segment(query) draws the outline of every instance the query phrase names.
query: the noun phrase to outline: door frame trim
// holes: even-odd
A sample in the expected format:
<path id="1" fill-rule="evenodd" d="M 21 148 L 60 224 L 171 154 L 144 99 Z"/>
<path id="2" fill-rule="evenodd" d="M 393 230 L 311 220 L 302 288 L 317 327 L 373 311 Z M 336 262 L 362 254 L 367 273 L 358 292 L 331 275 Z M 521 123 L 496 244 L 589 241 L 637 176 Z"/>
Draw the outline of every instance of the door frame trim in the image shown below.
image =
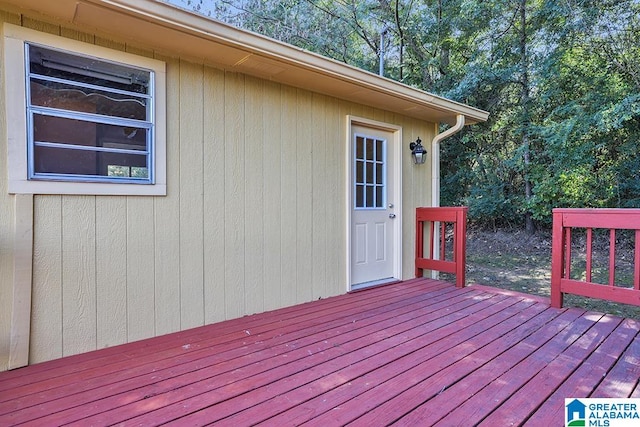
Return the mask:
<path id="1" fill-rule="evenodd" d="M 402 127 L 388 123 L 347 114 L 346 121 L 346 161 L 345 165 L 346 175 L 345 185 L 346 203 L 346 262 L 345 281 L 347 285 L 347 292 L 354 290 L 351 276 L 352 248 L 352 219 L 353 181 L 353 143 L 352 138 L 353 126 L 366 127 L 391 133 L 393 135 L 392 140 L 388 142 L 387 150 L 393 150 L 394 167 L 393 176 L 387 178 L 392 181 L 393 190 L 396 197 L 394 204 L 397 217 L 394 223 L 394 242 L 393 277 L 394 281 L 402 279 L 402 232 L 403 228 L 402 197 Z"/>

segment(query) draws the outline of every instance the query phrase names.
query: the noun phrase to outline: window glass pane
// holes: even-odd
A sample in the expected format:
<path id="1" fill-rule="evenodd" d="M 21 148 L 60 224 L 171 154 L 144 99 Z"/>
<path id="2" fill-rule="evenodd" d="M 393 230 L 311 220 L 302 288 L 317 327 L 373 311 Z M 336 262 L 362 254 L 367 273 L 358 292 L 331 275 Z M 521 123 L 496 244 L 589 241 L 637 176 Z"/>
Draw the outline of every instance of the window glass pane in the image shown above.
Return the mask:
<path id="1" fill-rule="evenodd" d="M 374 207 L 374 187 L 372 186 L 367 186 L 366 189 L 366 207 Z"/>
<path id="2" fill-rule="evenodd" d="M 46 142 L 79 145 L 90 147 L 102 147 L 114 149 L 121 149 L 147 151 L 147 129 L 98 123 L 81 120 L 34 114 L 33 119 L 33 134 L 34 142 Z"/>
<path id="3" fill-rule="evenodd" d="M 120 176 L 114 175 L 109 173 L 109 166 L 113 165 L 131 167 L 138 167 L 138 174 L 145 175 L 140 178 L 148 178 L 148 173 L 139 171 L 142 169 L 147 170 L 146 160 L 146 156 L 142 155 L 81 150 L 43 146 L 36 146 L 34 150 L 34 162 L 36 174 L 62 174 L 100 176 Z"/>
<path id="4" fill-rule="evenodd" d="M 358 208 L 364 207 L 364 186 L 362 185 L 357 185 L 356 188 L 355 207 Z"/>
<path id="5" fill-rule="evenodd" d="M 97 146 L 97 124 L 93 122 L 82 121 L 35 114 L 33 117 L 33 138 L 35 142 L 50 142 L 88 146 Z"/>
<path id="6" fill-rule="evenodd" d="M 374 160 L 374 148 L 375 148 L 374 144 L 374 140 L 367 138 L 366 141 L 366 159 L 369 160 Z"/>
<path id="7" fill-rule="evenodd" d="M 31 95 L 31 105 L 105 115 L 145 121 L 147 117 L 147 109 L 148 99 L 141 97 L 134 97 L 126 94 L 114 93 L 56 82 L 37 79 L 32 79 L 30 87 Z"/>
<path id="8" fill-rule="evenodd" d="M 383 181 L 384 174 L 383 173 L 383 164 L 378 163 L 377 165 L 376 163 L 376 184 L 381 184 L 385 183 Z"/>
<path id="9" fill-rule="evenodd" d="M 370 163 L 366 163 L 366 183 L 369 184 L 373 184 L 374 182 L 374 164 Z"/>
<path id="10" fill-rule="evenodd" d="M 355 141 L 356 147 L 356 159 L 363 159 L 364 157 L 364 139 L 361 137 L 356 137 L 356 143 Z"/>
<path id="11" fill-rule="evenodd" d="M 384 187 L 380 186 L 376 186 L 376 201 L 375 206 L 379 208 L 383 207 L 384 199 L 383 195 L 383 191 Z"/>
<path id="12" fill-rule="evenodd" d="M 150 95 L 150 71 L 139 69 L 94 58 L 69 53 L 33 45 L 29 45 L 29 69 L 30 73 L 58 79 L 70 80 L 75 82 L 106 87 L 118 90 Z"/>
<path id="13" fill-rule="evenodd" d="M 364 165 L 365 165 L 363 161 L 357 161 L 356 164 L 356 182 L 359 183 L 364 183 Z"/>
<path id="14" fill-rule="evenodd" d="M 383 161 L 383 157 L 384 153 L 383 148 L 384 141 L 380 140 L 376 140 L 375 142 L 376 146 L 376 150 L 375 148 L 376 153 L 375 160 L 378 161 Z"/>

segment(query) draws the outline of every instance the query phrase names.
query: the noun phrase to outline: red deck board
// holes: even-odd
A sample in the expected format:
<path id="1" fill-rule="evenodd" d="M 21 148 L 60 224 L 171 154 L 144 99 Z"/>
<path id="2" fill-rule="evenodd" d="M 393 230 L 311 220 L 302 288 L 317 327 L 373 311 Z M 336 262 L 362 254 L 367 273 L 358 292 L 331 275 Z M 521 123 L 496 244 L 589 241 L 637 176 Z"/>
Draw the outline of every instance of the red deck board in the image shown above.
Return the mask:
<path id="1" fill-rule="evenodd" d="M 608 372 L 620 357 L 620 353 L 627 347 L 637 332 L 637 328 L 633 328 L 629 322 L 625 322 L 617 329 L 618 333 L 607 336 L 597 348 L 572 374 L 568 379 L 561 384 L 547 400 L 528 421 L 534 425 L 551 425 L 558 419 L 564 416 L 564 397 L 591 397 L 597 384 L 592 378 L 605 378 Z M 610 319 L 614 322 L 619 319 Z"/>
<path id="2" fill-rule="evenodd" d="M 340 405 L 339 410 L 332 410 L 310 421 L 308 425 L 339 424 L 356 420 L 358 425 L 377 425 L 392 421 L 416 406 L 415 400 L 421 401 L 437 394 L 449 385 L 456 372 L 451 367 L 456 363 L 483 346 L 500 338 L 515 328 L 526 329 L 529 325 L 523 325 L 523 318 L 515 315 L 527 310 L 538 313 L 540 308 L 532 307 L 532 303 L 520 302 L 498 311 L 500 307 L 495 307 L 496 313 L 482 320 L 471 318 L 472 324 L 444 338 L 442 344 L 413 354 L 407 358 L 407 364 L 402 372 L 389 378 L 384 382 L 378 381 L 375 386 L 361 394 L 352 398 Z"/>
<path id="3" fill-rule="evenodd" d="M 479 393 L 489 384 L 504 384 L 506 380 L 500 378 L 531 355 L 542 346 L 548 346 L 551 341 L 561 333 L 563 322 L 573 322 L 573 318 L 559 318 L 550 326 L 543 325 L 528 336 L 495 357 L 488 359 L 484 365 L 470 373 L 467 377 L 448 388 L 428 402 L 412 411 L 398 422 L 399 425 L 412 425 L 429 420 L 433 422 L 440 421 L 440 425 L 449 425 L 452 419 L 457 419 L 460 415 L 453 412 Z M 468 407 L 460 411 L 474 411 L 474 407 Z M 447 420 L 446 418 L 450 413 L 454 414 Z M 530 367 L 527 363 L 522 366 Z M 492 396 L 494 403 L 496 396 Z M 521 378 L 527 375 L 522 373 Z M 474 401 L 479 402 L 478 397 Z"/>
<path id="4" fill-rule="evenodd" d="M 179 332 L 120 346 L 113 347 L 94 352 L 90 352 L 31 366 L 29 373 L 19 374 L 15 371 L 5 372 L 6 377 L 0 385 L 0 390 L 11 389 L 15 392 L 18 385 L 34 383 L 42 379 L 49 380 L 86 370 L 91 371 L 98 367 L 106 366 L 111 363 L 122 363 L 124 359 L 129 358 L 131 363 L 135 363 L 141 356 L 145 356 L 144 361 L 151 360 L 145 357 L 151 353 L 156 354 L 162 351 L 175 349 L 177 340 L 183 341 L 193 347 L 203 340 L 211 339 L 209 327 L 205 326 L 186 331 Z M 341 314 L 342 306 L 352 304 L 342 297 L 335 297 L 274 311 L 218 323 L 216 330 L 216 339 L 229 341 L 234 338 L 242 337 L 244 333 L 258 327 L 277 332 L 282 328 L 282 322 L 293 322 L 304 321 L 304 317 L 312 319 L 319 314 Z M 403 295 L 396 290 L 388 290 L 381 287 L 370 294 L 362 297 L 371 307 L 383 307 L 387 304 L 406 299 L 407 295 Z M 443 284 L 435 281 L 420 285 L 418 281 L 407 282 L 407 294 L 424 291 L 424 285 L 442 289 Z"/>
<path id="5" fill-rule="evenodd" d="M 230 351 L 222 351 L 226 348 L 217 348 L 207 359 L 198 359 L 192 362 L 183 358 L 175 359 L 174 366 L 170 365 L 163 371 L 164 365 L 155 364 L 149 367 L 153 370 L 144 377 L 133 378 L 137 375 L 136 369 L 118 366 L 118 375 L 124 382 L 115 383 L 115 387 L 97 390 L 93 395 L 86 394 L 82 396 L 96 401 L 102 394 L 109 399 L 94 404 L 94 411 L 114 409 L 122 413 L 119 407 L 125 404 L 144 400 L 146 406 L 149 397 L 176 389 L 176 384 L 181 385 L 198 382 L 207 377 L 203 372 L 211 365 L 215 365 L 217 373 L 229 372 L 250 364 L 255 364 L 274 354 L 269 353 L 263 354 L 278 345 L 294 339 L 296 346 L 302 346 L 307 338 L 313 341 L 321 340 L 329 337 L 331 333 L 325 337 L 321 334 L 325 330 L 331 331 L 331 326 L 344 324 L 344 321 L 339 319 L 325 322 L 320 322 L 312 328 L 302 328 L 304 319 L 300 316 L 289 332 L 286 324 L 273 336 L 264 337 L 257 334 L 243 337 L 241 345 L 236 342 Z M 397 309 L 395 303 L 388 304 L 392 299 L 386 298 L 387 305 L 366 311 L 369 317 L 381 313 L 392 316 L 396 314 L 393 310 Z M 58 423 L 73 421 L 77 413 L 72 407 L 51 419 Z M 430 295 L 437 299 L 440 291 L 443 298 L 452 293 L 450 287 L 439 291 L 434 291 Z M 75 406 L 88 403 L 74 396 L 69 396 L 68 401 Z M 360 316 L 348 316 L 349 322 L 358 321 L 361 326 L 367 318 Z M 50 406 L 60 411 L 62 401 L 52 401 Z M 85 392 L 89 386 L 98 385 L 102 379 L 98 378 L 94 383 L 82 385 Z M 130 390 L 125 401 L 118 394 Z M 417 296 L 414 303 L 417 307 L 422 303 L 422 299 Z M 29 412 L 24 412 L 20 417 L 26 417 Z M 51 392 L 48 397 L 56 397 Z M 318 312 L 314 318 L 318 320 Z M 142 387 L 147 383 L 150 387 Z M 350 310 L 345 310 L 347 316 Z M 282 353 L 281 349 L 276 354 Z"/>
<path id="6" fill-rule="evenodd" d="M 197 341 L 209 337 L 211 328 L 207 325 L 182 332 L 178 332 L 119 346 L 104 349 L 97 352 L 90 352 L 31 366 L 28 374 L 21 374 L 17 371 L 10 371 L 3 374 L 7 377 L 0 386 L 0 390 L 6 388 L 5 384 L 14 379 L 25 382 L 25 376 L 31 378 L 38 374 L 45 378 L 62 375 L 100 365 L 111 356 L 121 357 L 127 354 L 133 358 L 147 351 L 173 347 L 177 339 L 185 341 Z M 318 311 L 329 310 L 339 313 L 341 305 L 348 305 L 353 303 L 341 296 L 311 302 L 255 315 L 224 321 L 216 324 L 216 332 L 220 336 L 262 325 L 274 325 L 279 321 L 296 319 L 301 315 L 313 316 Z M 377 306 L 384 305 L 388 296 L 397 300 L 403 300 L 402 293 L 396 289 L 380 287 L 370 294 L 362 297 L 366 300 L 377 301 Z M 429 288 L 434 287 L 442 288 L 443 284 L 436 281 L 421 283 L 417 281 L 404 282 L 407 286 L 407 292 L 412 293 L 424 291 L 425 286 Z"/>
<path id="7" fill-rule="evenodd" d="M 499 404 L 505 400 L 524 385 L 534 375 L 539 371 L 566 346 L 563 341 L 571 324 L 577 320 L 582 313 L 582 311 L 572 310 L 557 317 L 553 323 L 537 331 L 538 337 L 533 334 L 497 358 L 508 362 L 511 357 L 511 367 L 505 366 L 497 378 L 487 378 L 485 383 L 478 382 L 476 387 L 482 387 L 462 403 L 450 411 L 446 417 L 441 420 L 444 426 L 448 422 L 463 417 L 469 421 L 469 425 L 473 425 L 479 422 Z M 493 371 L 495 360 L 476 371 L 490 376 Z M 552 339 L 547 335 L 550 331 L 552 335 Z M 473 378 L 474 373 L 467 378 Z M 485 404 L 492 401 L 492 405 Z"/>
<path id="8" fill-rule="evenodd" d="M 260 340 L 251 345 L 244 342 L 235 351 L 216 354 L 209 360 L 198 360 L 197 365 L 180 375 L 171 375 L 166 380 L 162 378 L 162 372 L 154 369 L 154 373 L 148 375 L 152 380 L 147 388 L 144 382 L 131 382 L 139 388 L 127 394 L 127 401 L 122 400 L 117 394 L 98 403 L 94 403 L 95 411 L 110 411 L 95 417 L 93 421 L 111 420 L 112 414 L 117 412 L 121 416 L 137 416 L 136 405 L 143 408 L 153 403 L 156 395 L 161 395 L 165 406 L 173 401 L 168 399 L 169 394 L 178 401 L 183 400 L 191 394 L 196 395 L 201 394 L 196 383 L 211 380 L 233 383 L 243 378 L 228 374 L 243 368 L 245 376 L 265 368 L 264 361 L 270 357 L 276 357 L 286 351 L 291 361 L 295 356 L 295 347 L 301 347 L 313 342 L 330 338 L 334 333 L 332 327 L 342 325 L 346 320 L 337 318 L 332 314 L 333 320 L 322 321 L 318 316 L 314 317 L 316 321 L 312 328 L 303 328 L 304 322 L 297 322 L 294 330 L 287 333 L 286 327 L 276 336 L 264 341 Z M 394 316 L 399 308 L 392 304 L 388 304 L 366 312 L 375 319 L 380 316 Z M 347 316 L 349 324 L 358 321 L 358 329 L 373 321 L 364 316 Z M 62 413 L 56 416 L 55 422 L 70 422 L 75 415 L 75 411 L 69 409 L 65 414 L 72 418 L 64 418 Z M 452 293 L 449 288 L 434 292 L 430 295 L 437 299 L 440 292 L 443 298 Z M 208 371 L 210 365 L 215 365 L 217 378 L 212 377 Z M 414 310 L 423 303 L 421 298 L 416 297 Z M 182 364 L 173 369 L 187 370 Z M 172 391 L 182 386 L 180 393 Z M 288 347 L 276 347 L 288 343 Z M 128 409 L 120 407 L 124 405 L 129 405 Z M 209 386 L 205 386 L 203 390 L 208 390 Z M 126 371 L 123 375 L 129 375 Z"/>
<path id="9" fill-rule="evenodd" d="M 288 328 L 299 332 L 298 325 L 306 319 L 315 319 L 323 315 L 334 316 L 342 309 L 342 316 L 350 314 L 341 304 L 331 305 L 329 301 L 328 311 L 302 311 L 302 316 L 295 312 L 276 317 L 270 313 L 248 317 L 242 325 L 235 326 L 233 321 L 221 323 L 214 337 L 200 327 L 198 333 L 172 334 L 172 339 L 167 341 L 166 336 L 157 338 L 160 344 L 149 345 L 154 340 L 148 340 L 122 346 L 121 353 L 113 352 L 113 348 L 90 353 L 95 356 L 80 363 L 77 359 L 82 355 L 69 357 L 69 364 L 43 371 L 39 369 L 41 365 L 32 366 L 36 373 L 8 379 L 0 388 L 12 388 L 12 399 L 22 395 L 28 395 L 32 391 L 28 388 L 37 383 L 36 387 L 39 391 L 58 386 L 58 378 L 68 385 L 68 375 L 73 374 L 84 383 L 90 378 L 101 376 L 102 371 L 111 372 L 141 366 L 144 370 L 145 365 L 165 360 L 175 365 L 175 357 L 179 357 L 187 353 L 196 353 L 202 349 L 208 352 L 216 345 L 227 345 L 231 348 L 237 348 L 236 340 L 240 339 L 247 342 L 269 339 L 273 336 L 287 333 Z M 372 315 L 376 309 L 383 309 L 405 301 L 406 295 L 397 296 L 382 294 L 376 300 L 370 299 L 365 301 L 372 308 L 365 315 Z M 216 353 L 223 352 L 226 348 L 218 347 Z M 56 365 L 57 360 L 43 365 Z M 408 296 L 412 292 L 409 287 Z M 102 353 L 108 355 L 103 358 Z"/>
<path id="10" fill-rule="evenodd" d="M 428 279 L 417 279 L 228 321 L 160 337 L 0 373 L 0 425 L 92 425 L 119 423 L 126 425 L 262 425 L 381 425 L 395 422 L 399 425 L 498 425 L 531 421 L 538 425 L 562 424 L 564 397 L 578 392 L 601 397 L 638 396 L 640 341 L 638 322 L 571 309 L 550 309 L 547 300 L 481 286 L 456 289 L 452 284 Z"/>
<path id="11" fill-rule="evenodd" d="M 438 335 L 433 333 L 438 328 L 441 332 L 451 319 L 445 314 L 457 305 L 451 305 L 449 309 L 443 308 L 433 316 L 416 319 L 410 324 L 403 324 L 402 329 L 395 330 L 393 336 L 358 350 L 344 349 L 349 352 L 334 360 L 310 367 L 299 375 L 287 378 L 263 387 L 265 402 L 254 406 L 225 421 L 223 424 L 233 425 L 251 424 L 267 419 L 289 407 L 297 408 L 297 403 L 302 403 L 316 394 L 352 381 L 374 370 L 380 366 L 388 366 L 393 362 L 393 368 L 402 369 L 404 365 L 398 356 L 414 351 L 416 346 L 420 345 L 428 334 L 428 340 L 437 340 Z M 209 411 L 203 411 L 185 419 L 189 424 L 211 419 L 214 415 L 208 412 L 215 412 L 215 416 L 219 416 L 218 407 Z M 467 306 L 464 311 L 456 311 L 456 317 L 470 314 L 474 310 L 473 301 L 466 300 Z M 269 421 L 281 425 L 289 425 L 290 421 L 282 418 Z M 236 410 L 242 407 L 243 402 L 229 402 Z M 363 337 L 367 342 L 371 337 Z M 458 309 L 464 305 L 459 302 Z M 384 324 L 378 326 L 385 328 Z M 271 400 L 274 395 L 278 396 Z"/>
<path id="12" fill-rule="evenodd" d="M 482 317 L 490 317 L 491 311 L 476 305 L 465 308 L 464 315 L 451 323 L 451 315 L 439 319 L 437 323 L 420 328 L 419 335 L 409 341 L 363 360 L 340 370 L 329 378 L 320 378 L 310 387 L 304 387 L 308 396 L 295 390 L 275 398 L 271 402 L 281 404 L 275 408 L 288 410 L 267 422 L 283 425 L 297 424 L 334 407 L 339 404 L 354 397 L 356 393 L 367 391 L 376 384 L 391 379 L 432 355 L 438 355 L 465 338 L 460 337 L 448 339 L 462 330 L 468 331 L 473 319 L 478 320 Z M 240 420 L 250 420 L 246 418 L 254 413 L 256 418 L 250 421 L 260 421 L 268 418 L 263 410 L 278 412 L 273 408 L 266 405 L 259 405 L 251 410 L 230 419 L 229 421 Z M 326 386 L 334 379 L 338 384 L 330 389 Z M 507 306 L 514 303 L 502 300 L 498 302 Z M 302 404 L 290 405 L 292 401 L 300 400 Z M 314 389 L 318 393 L 315 398 L 313 394 Z M 330 390 L 331 394 L 323 394 Z"/>
<path id="13" fill-rule="evenodd" d="M 246 366 L 240 375 L 235 371 L 230 379 L 227 375 L 215 376 L 215 385 L 203 386 L 201 378 L 186 390 L 174 394 L 175 400 L 167 401 L 166 396 L 162 396 L 164 407 L 153 413 L 145 414 L 135 421 L 142 424 L 152 423 L 168 414 L 173 417 L 189 415 L 191 408 L 198 408 L 227 400 L 236 397 L 242 398 L 242 392 L 248 389 L 253 393 L 261 387 L 271 384 L 275 379 L 284 378 L 290 383 L 294 377 L 302 375 L 317 363 L 336 357 L 351 353 L 370 344 L 372 335 L 375 334 L 375 343 L 381 341 L 387 344 L 392 343 L 393 326 L 401 321 L 400 312 L 392 307 L 384 315 L 389 318 L 386 322 L 377 316 L 372 326 L 361 322 L 354 322 L 351 317 L 344 319 L 340 325 L 342 329 L 347 328 L 349 334 L 345 334 L 340 330 L 327 336 L 311 335 L 312 342 L 295 342 L 284 358 L 269 360 L 262 358 L 255 360 L 252 365 Z M 140 412 L 149 401 L 116 410 L 119 416 L 138 416 Z M 88 421 L 112 420 L 111 414 L 102 414 L 102 416 Z M 450 298 L 434 305 L 445 307 L 455 303 Z M 414 316 L 420 311 L 419 307 L 410 308 L 409 316 Z M 410 330 L 411 324 L 402 326 L 402 330 Z M 216 406 L 216 413 L 225 411 Z M 440 315 L 436 313 L 429 316 L 436 318 Z M 414 326 L 420 323 L 414 321 Z M 185 382 L 182 377 L 180 381 Z"/>
<path id="14" fill-rule="evenodd" d="M 576 340 L 572 342 L 570 346 L 550 362 L 525 385 L 516 392 L 503 404 L 482 421 L 479 425 L 483 426 L 510 425 L 526 419 L 542 404 L 551 405 L 552 410 L 560 405 L 564 405 L 564 397 L 553 400 L 548 400 L 551 395 L 569 376 L 583 360 L 601 344 L 604 339 L 618 324 L 603 317 L 594 323 L 585 334 L 575 329 Z M 544 398 L 543 403 L 530 398 L 533 394 Z M 598 377 L 593 380 L 598 382 L 602 377 Z M 593 317 L 598 315 L 589 315 Z"/>
<path id="15" fill-rule="evenodd" d="M 436 362 L 437 371 L 420 376 L 420 381 L 415 383 L 415 387 L 408 388 L 401 393 L 365 414 L 356 421 L 355 425 L 367 425 L 379 420 L 384 424 L 395 422 L 402 416 L 409 413 L 439 395 L 447 392 L 447 389 L 461 380 L 474 370 L 503 352 L 527 336 L 541 325 L 536 323 L 536 317 L 530 322 L 523 321 L 526 316 L 515 316 L 483 332 L 481 336 L 473 340 L 460 344 L 455 350 L 453 355 L 443 354 L 429 364 Z M 418 425 L 427 422 L 417 413 Z M 424 409 L 428 414 L 431 405 L 427 404 Z M 417 425 L 412 422 L 403 425 Z"/>
<path id="16" fill-rule="evenodd" d="M 580 322 L 582 311 L 572 310 L 563 313 L 552 322 L 544 326 L 540 336 L 535 334 L 519 343 L 518 346 L 530 347 L 531 353 L 522 360 L 514 359 L 511 368 L 496 379 L 486 383 L 485 387 L 457 407 L 437 424 L 445 426 L 453 420 L 464 418 L 468 420 L 471 425 L 477 424 L 493 410 L 521 388 L 535 375 L 541 370 L 562 351 L 567 347 L 567 338 L 571 330 L 575 331 L 574 322 Z M 587 322 L 580 327 L 585 331 L 591 323 Z M 552 338 L 545 341 L 548 333 L 552 333 Z M 485 402 L 492 402 L 492 405 L 486 405 Z"/>
<path id="17" fill-rule="evenodd" d="M 640 377 L 640 338 L 637 334 L 640 329 L 640 321 L 629 319 L 624 319 L 620 329 L 624 337 L 630 335 L 633 340 L 626 348 L 614 347 L 609 350 L 617 354 L 616 350 L 621 350 L 624 352 L 618 358 L 613 368 L 608 371 L 606 375 L 597 387 L 589 397 L 607 397 L 612 396 L 631 397 Z"/>

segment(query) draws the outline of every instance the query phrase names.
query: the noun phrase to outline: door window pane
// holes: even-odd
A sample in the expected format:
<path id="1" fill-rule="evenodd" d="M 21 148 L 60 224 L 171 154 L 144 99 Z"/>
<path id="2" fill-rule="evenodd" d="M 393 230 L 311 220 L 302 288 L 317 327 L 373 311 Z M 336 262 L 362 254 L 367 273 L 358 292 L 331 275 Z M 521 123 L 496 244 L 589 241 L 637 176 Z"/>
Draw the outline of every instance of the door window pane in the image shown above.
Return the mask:
<path id="1" fill-rule="evenodd" d="M 365 140 L 366 160 L 371 161 L 375 160 L 375 150 L 374 152 L 375 147 L 374 140 L 370 138 L 366 138 Z"/>
<path id="2" fill-rule="evenodd" d="M 364 189 L 365 189 L 364 185 L 356 185 L 355 194 L 355 199 L 356 207 L 363 207 L 364 205 Z"/>
<path id="3" fill-rule="evenodd" d="M 366 183 L 369 184 L 374 184 L 374 177 L 375 179 L 374 172 L 374 166 L 371 162 L 367 162 L 366 165 Z"/>
<path id="4" fill-rule="evenodd" d="M 381 139 L 356 135 L 354 139 L 354 176 L 355 180 L 354 199 L 354 204 L 356 209 L 377 208 L 384 208 L 385 204 L 386 190 L 386 170 L 385 166 L 386 158 L 386 141 Z"/>
<path id="5" fill-rule="evenodd" d="M 374 187 L 367 184 L 366 189 L 366 201 L 365 203 L 367 208 L 371 208 L 374 207 L 375 200 L 374 199 Z"/>

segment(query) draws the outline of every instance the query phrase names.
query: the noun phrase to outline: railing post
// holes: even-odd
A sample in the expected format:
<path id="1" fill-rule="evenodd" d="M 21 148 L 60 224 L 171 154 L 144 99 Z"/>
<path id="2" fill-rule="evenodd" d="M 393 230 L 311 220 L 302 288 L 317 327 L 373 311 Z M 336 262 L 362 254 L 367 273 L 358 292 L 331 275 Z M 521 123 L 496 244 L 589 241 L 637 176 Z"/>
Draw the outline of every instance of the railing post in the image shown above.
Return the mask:
<path id="1" fill-rule="evenodd" d="M 417 260 L 423 258 L 424 246 L 424 223 L 420 220 L 419 215 L 416 214 L 416 235 L 415 240 L 416 244 L 415 251 L 415 259 Z M 419 278 L 423 276 L 423 269 L 419 267 L 416 262 L 415 269 L 415 277 Z"/>
<path id="2" fill-rule="evenodd" d="M 461 288 L 465 286 L 466 276 L 466 225 L 468 208 L 465 207 L 456 212 L 456 222 L 454 226 L 455 251 L 454 256 L 454 260 L 456 264 L 456 287 Z"/>
<path id="3" fill-rule="evenodd" d="M 551 306 L 557 308 L 562 308 L 563 302 L 563 294 L 561 288 L 561 281 L 564 270 L 565 242 L 565 236 L 563 224 L 563 212 L 554 209 L 553 214 L 552 248 L 552 260 L 551 283 Z"/>

